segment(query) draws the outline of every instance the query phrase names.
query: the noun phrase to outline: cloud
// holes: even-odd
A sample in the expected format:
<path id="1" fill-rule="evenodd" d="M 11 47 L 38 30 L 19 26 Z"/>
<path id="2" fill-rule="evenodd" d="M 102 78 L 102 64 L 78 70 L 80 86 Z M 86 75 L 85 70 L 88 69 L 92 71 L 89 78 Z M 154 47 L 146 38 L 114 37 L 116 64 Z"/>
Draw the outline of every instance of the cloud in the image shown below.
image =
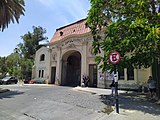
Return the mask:
<path id="1" fill-rule="evenodd" d="M 89 4 L 89 1 L 87 0 L 35 0 L 38 1 L 43 5 L 47 7 L 47 9 L 52 9 L 50 10 L 54 11 L 55 14 L 62 14 L 68 18 L 69 16 L 72 17 L 77 20 L 81 18 L 83 18 L 87 16 L 87 10 L 89 9 L 86 9 L 86 4 Z"/>
<path id="2" fill-rule="evenodd" d="M 67 11 L 70 15 L 76 19 L 79 19 L 81 17 L 85 17 L 86 15 L 85 9 L 83 7 L 82 2 L 79 1 L 81 0 L 76 0 L 73 2 L 74 1 L 70 2 L 72 1 L 68 2 L 68 5 L 65 5 Z"/>
<path id="3" fill-rule="evenodd" d="M 50 6 L 54 4 L 55 0 L 36 0 L 38 1 L 42 4 L 49 7 Z"/>

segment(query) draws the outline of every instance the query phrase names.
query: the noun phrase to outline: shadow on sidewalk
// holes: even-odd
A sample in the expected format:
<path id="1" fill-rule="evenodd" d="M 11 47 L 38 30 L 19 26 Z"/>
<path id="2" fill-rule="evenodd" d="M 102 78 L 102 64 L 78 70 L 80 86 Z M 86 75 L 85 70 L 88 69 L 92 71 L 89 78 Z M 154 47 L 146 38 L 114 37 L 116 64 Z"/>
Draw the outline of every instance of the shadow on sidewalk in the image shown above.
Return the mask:
<path id="1" fill-rule="evenodd" d="M 0 99 L 8 98 L 12 98 L 16 95 L 20 95 L 25 93 L 24 92 L 14 91 L 9 91 L 7 92 L 1 93 L 0 95 Z"/>
<path id="2" fill-rule="evenodd" d="M 120 93 L 119 96 L 119 108 L 122 109 L 127 110 L 131 110 L 140 111 L 146 114 L 147 113 L 154 115 L 160 115 L 160 105 L 155 104 L 153 101 L 149 101 L 146 94 L 138 93 L 135 92 L 131 93 Z M 104 104 L 112 106 L 114 106 L 115 102 L 115 101 L 114 97 L 112 97 L 109 95 L 101 95 L 101 98 L 100 98 Z"/>

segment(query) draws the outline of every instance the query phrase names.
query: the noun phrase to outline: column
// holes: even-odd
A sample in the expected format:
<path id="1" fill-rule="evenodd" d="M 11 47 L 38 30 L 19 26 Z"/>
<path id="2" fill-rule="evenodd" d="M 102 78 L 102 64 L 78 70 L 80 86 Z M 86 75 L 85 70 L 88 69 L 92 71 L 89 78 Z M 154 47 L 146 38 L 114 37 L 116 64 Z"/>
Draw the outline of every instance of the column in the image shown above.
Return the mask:
<path id="1" fill-rule="evenodd" d="M 82 82 L 83 78 L 82 80 L 84 74 L 88 75 L 88 69 L 87 71 L 88 66 L 87 61 L 87 46 L 88 42 L 87 41 L 83 41 L 82 44 L 82 50 L 81 63 L 81 84 Z"/>

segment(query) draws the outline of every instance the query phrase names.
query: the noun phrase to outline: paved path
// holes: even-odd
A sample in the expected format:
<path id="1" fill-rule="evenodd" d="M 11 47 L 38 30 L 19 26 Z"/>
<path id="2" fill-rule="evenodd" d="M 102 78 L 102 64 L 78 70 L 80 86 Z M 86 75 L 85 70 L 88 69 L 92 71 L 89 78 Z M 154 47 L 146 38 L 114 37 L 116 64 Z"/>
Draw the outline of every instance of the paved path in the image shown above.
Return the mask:
<path id="1" fill-rule="evenodd" d="M 144 120 L 160 120 L 160 105 L 156 104 L 151 101 L 149 101 L 145 94 L 139 93 L 127 93 L 124 91 L 120 91 L 119 89 L 119 99 L 120 113 L 118 114 L 116 113 L 115 108 L 116 107 L 112 106 L 113 110 L 113 111 L 108 112 L 111 114 L 105 114 L 100 118 L 95 120 Z M 107 101 L 106 100 L 111 101 L 111 104 L 114 105 L 114 100 L 115 99 L 110 96 L 111 90 L 109 89 L 91 88 L 85 87 L 76 87 L 71 89 L 82 92 L 89 92 L 89 93 L 102 96 L 102 97 L 104 100 L 104 101 L 101 102 Z M 38 84 L 40 85 L 33 84 L 35 85 L 28 85 L 31 86 L 49 86 L 51 85 Z M 107 105 L 110 103 L 108 102 L 104 103 Z M 0 91 L 2 90 L 1 88 Z"/>
<path id="2" fill-rule="evenodd" d="M 119 89 L 119 103 L 120 111 L 118 115 L 118 112 L 117 114 L 114 106 L 113 109 L 115 110 L 108 115 L 108 114 L 105 115 L 101 118 L 98 120 L 144 120 L 160 120 L 160 105 L 156 104 L 153 102 L 148 100 L 148 99 L 145 94 L 133 92 L 127 93 L 124 91 L 120 91 Z M 75 87 L 77 88 L 73 88 L 76 90 L 88 92 L 90 92 L 96 94 L 103 95 L 106 97 L 103 99 L 108 99 L 113 102 L 115 100 L 109 96 L 111 92 L 109 89 L 89 88 Z"/>

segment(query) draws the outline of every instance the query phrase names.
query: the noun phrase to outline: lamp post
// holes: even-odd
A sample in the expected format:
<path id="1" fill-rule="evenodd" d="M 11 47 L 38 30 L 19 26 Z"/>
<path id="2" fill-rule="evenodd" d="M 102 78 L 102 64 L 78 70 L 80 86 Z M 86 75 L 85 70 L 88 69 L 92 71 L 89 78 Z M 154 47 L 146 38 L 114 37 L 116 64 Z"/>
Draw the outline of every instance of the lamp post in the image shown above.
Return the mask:
<path id="1" fill-rule="evenodd" d="M 21 72 L 21 62 L 20 58 L 21 60 L 21 55 L 19 53 L 19 49 L 17 48 L 14 49 L 15 55 L 17 57 L 16 62 L 16 70 L 18 71 L 17 75 L 19 79 L 22 75 Z"/>

